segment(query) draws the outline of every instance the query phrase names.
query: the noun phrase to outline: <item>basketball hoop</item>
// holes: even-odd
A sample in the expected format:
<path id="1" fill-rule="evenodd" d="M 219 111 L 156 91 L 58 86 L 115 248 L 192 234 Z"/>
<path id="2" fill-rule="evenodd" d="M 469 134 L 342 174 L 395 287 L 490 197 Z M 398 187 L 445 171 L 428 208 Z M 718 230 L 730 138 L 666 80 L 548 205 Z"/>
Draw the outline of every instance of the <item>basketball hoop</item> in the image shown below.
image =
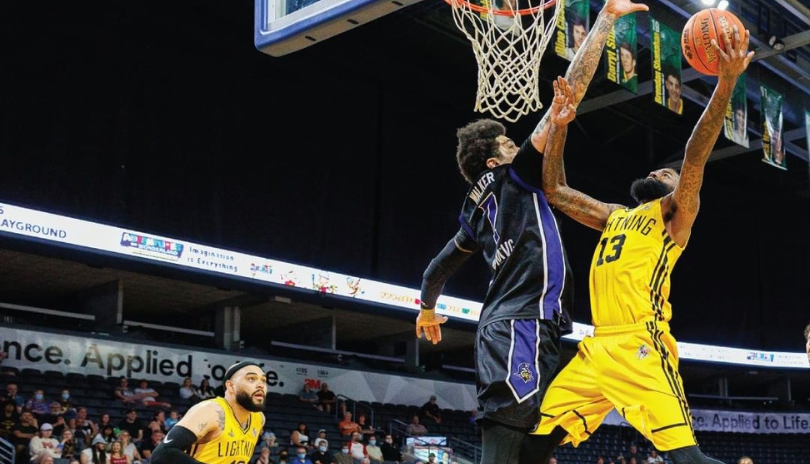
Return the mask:
<path id="1" fill-rule="evenodd" d="M 553 19 L 560 12 L 556 0 L 538 0 L 545 3 L 532 7 L 529 0 L 481 0 L 481 5 L 465 0 L 444 0 L 452 7 L 454 20 L 457 26 L 471 42 L 478 65 L 478 86 L 475 111 L 490 113 L 496 118 L 514 122 L 524 115 L 542 108 L 539 93 L 539 67 L 541 58 L 548 44 L 555 26 L 555 20 L 545 21 L 544 16 L 545 11 L 555 5 Z"/>

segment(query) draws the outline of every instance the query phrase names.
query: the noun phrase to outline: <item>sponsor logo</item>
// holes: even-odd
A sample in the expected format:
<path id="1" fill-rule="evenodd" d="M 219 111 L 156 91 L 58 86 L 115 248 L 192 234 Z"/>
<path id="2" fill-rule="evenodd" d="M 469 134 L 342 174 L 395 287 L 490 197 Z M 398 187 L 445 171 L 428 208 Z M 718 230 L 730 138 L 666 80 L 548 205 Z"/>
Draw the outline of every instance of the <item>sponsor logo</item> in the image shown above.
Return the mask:
<path id="1" fill-rule="evenodd" d="M 121 240 L 121 246 L 132 250 L 133 254 L 174 261 L 180 259 L 184 249 L 184 245 L 178 242 L 166 240 L 129 232 L 123 232 Z"/>
<path id="2" fill-rule="evenodd" d="M 518 371 L 514 375 L 520 378 L 524 383 L 528 383 L 534 379 L 529 363 L 521 363 L 518 367 Z"/>
<path id="3" fill-rule="evenodd" d="M 254 278 L 257 274 L 273 275 L 273 269 L 271 264 L 264 264 L 250 263 L 250 272 Z"/>
<path id="4" fill-rule="evenodd" d="M 640 360 L 642 360 L 649 356 L 651 350 L 646 344 L 642 344 L 639 348 L 637 352 L 636 357 Z"/>
<path id="5" fill-rule="evenodd" d="M 746 357 L 747 360 L 766 362 L 770 363 L 774 361 L 774 354 L 770 353 L 753 352 L 749 352 L 749 353 Z"/>

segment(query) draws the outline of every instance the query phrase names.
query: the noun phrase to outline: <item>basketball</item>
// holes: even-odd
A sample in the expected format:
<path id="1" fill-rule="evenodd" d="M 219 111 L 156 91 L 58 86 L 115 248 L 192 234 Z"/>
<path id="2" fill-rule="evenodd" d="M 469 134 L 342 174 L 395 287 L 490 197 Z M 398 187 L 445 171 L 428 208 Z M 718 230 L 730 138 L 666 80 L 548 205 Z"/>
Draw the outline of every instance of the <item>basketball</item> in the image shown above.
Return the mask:
<path id="1" fill-rule="evenodd" d="M 741 38 L 744 38 L 745 28 L 740 20 L 730 12 L 711 8 L 700 11 L 690 18 L 684 28 L 681 41 L 683 54 L 690 66 L 705 75 L 717 76 L 719 57 L 711 44 L 712 39 L 716 39 L 721 50 L 726 51 L 725 40 L 718 34 L 726 34 L 733 42 L 733 25 L 737 25 Z"/>

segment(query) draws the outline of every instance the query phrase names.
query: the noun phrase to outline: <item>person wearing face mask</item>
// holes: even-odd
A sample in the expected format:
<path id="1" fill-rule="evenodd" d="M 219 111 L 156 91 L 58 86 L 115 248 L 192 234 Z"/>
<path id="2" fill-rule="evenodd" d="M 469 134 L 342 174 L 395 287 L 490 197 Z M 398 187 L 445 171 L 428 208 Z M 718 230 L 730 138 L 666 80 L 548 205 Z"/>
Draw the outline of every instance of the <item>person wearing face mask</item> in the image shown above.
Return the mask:
<path id="1" fill-rule="evenodd" d="M 34 416 L 38 418 L 45 415 L 49 414 L 49 404 L 44 398 L 44 393 L 42 389 L 38 389 L 34 391 L 34 396 L 25 404 L 25 409 L 31 411 Z"/>
<path id="2" fill-rule="evenodd" d="M 387 434 L 381 447 L 381 451 L 383 456 L 383 464 L 400 464 L 402 460 L 402 455 L 399 449 L 393 442 L 392 434 Z"/>
<path id="3" fill-rule="evenodd" d="M 326 430 L 321 428 L 318 432 L 318 436 L 314 439 L 313 445 L 316 449 L 322 445 L 326 446 L 327 449 L 329 445 L 328 441 L 326 438 Z"/>
<path id="4" fill-rule="evenodd" d="M 327 445 L 326 440 L 323 440 L 316 445 L 316 449 L 309 457 L 310 461 L 314 464 L 332 464 L 333 461 L 327 452 L 328 448 L 328 443 Z"/>
<path id="5" fill-rule="evenodd" d="M 288 457 L 288 453 L 285 449 L 279 453 L 278 464 L 289 464 L 290 462 L 289 455 Z"/>
<path id="6" fill-rule="evenodd" d="M 377 444 L 377 438 L 374 436 L 372 436 L 368 439 L 366 447 L 366 451 L 370 464 L 382 464 L 384 460 L 381 449 Z"/>
<path id="7" fill-rule="evenodd" d="M 66 389 L 62 391 L 61 396 L 59 401 L 63 416 L 67 420 L 77 417 L 77 413 L 72 400 L 69 390 Z"/>
<path id="8" fill-rule="evenodd" d="M 340 453 L 334 453 L 333 460 L 335 464 L 353 464 L 353 460 L 349 452 L 349 443 L 343 443 Z"/>
<path id="9" fill-rule="evenodd" d="M 311 460 L 307 458 L 306 448 L 302 446 L 296 447 L 296 456 L 292 459 L 291 464 L 313 464 Z"/>

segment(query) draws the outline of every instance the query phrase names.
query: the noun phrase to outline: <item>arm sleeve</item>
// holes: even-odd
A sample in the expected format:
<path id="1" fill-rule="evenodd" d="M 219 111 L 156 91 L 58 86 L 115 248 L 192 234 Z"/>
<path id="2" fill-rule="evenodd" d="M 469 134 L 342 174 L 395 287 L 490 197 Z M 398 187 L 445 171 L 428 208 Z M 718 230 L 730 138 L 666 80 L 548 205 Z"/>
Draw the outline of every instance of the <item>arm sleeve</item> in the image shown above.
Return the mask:
<path id="1" fill-rule="evenodd" d="M 527 138 L 524 142 L 512 163 L 511 167 L 515 175 L 519 178 L 521 182 L 535 189 L 542 189 L 542 178 L 543 154 L 534 147 L 531 142 L 531 138 Z"/>
<path id="2" fill-rule="evenodd" d="M 151 456 L 150 464 L 203 464 L 184 452 L 197 442 L 197 437 L 193 432 L 182 426 L 175 425 L 169 432 L 164 439 L 154 450 Z"/>
<path id="3" fill-rule="evenodd" d="M 422 308 L 434 308 L 446 282 L 474 252 L 478 250 L 478 246 L 467 234 L 464 230 L 460 229 L 456 236 L 448 242 L 439 254 L 430 263 L 424 274 L 421 289 Z"/>

